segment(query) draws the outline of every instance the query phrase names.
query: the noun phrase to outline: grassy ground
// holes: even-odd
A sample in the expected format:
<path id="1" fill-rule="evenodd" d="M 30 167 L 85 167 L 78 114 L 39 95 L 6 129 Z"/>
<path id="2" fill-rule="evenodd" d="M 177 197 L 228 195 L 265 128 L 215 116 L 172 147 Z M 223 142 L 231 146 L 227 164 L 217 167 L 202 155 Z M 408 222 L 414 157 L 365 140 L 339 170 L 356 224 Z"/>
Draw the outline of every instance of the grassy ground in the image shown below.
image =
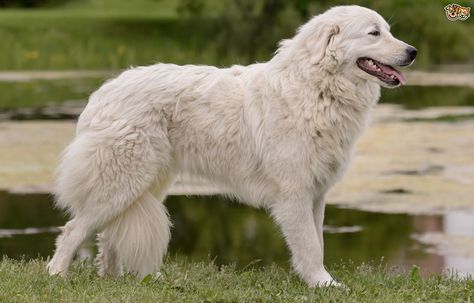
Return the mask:
<path id="1" fill-rule="evenodd" d="M 216 40 L 216 28 L 219 24 L 212 14 L 217 5 L 210 5 L 210 13 L 198 19 L 184 19 L 179 16 L 176 9 L 179 2 L 175 0 L 163 0 L 157 1 L 145 0 L 123 1 L 97 0 L 69 2 L 68 4 L 54 8 L 27 9 L 0 9 L 0 39 L 7 48 L 0 48 L 0 70 L 103 69 L 121 69 L 134 65 L 147 65 L 159 62 L 171 62 L 179 64 L 193 63 L 227 65 L 240 61 L 238 54 L 232 51 L 219 54 L 225 48 L 220 40 Z M 266 51 L 266 59 L 270 56 L 270 51 Z"/>
<path id="2" fill-rule="evenodd" d="M 2 42 L 10 47 L 0 49 L 0 69 L 7 70 L 32 69 L 116 69 L 138 64 L 145 65 L 160 61 L 181 63 L 216 63 L 215 45 L 211 42 L 206 47 L 206 52 L 196 52 L 199 43 L 204 43 L 203 37 L 188 36 L 191 24 L 185 22 L 179 23 L 172 19 L 143 15 L 125 15 L 106 12 L 89 12 L 73 11 L 45 11 L 10 11 L 0 12 L 0 35 Z"/>
<path id="3" fill-rule="evenodd" d="M 344 267 L 332 271 L 349 289 L 339 288 L 309 289 L 294 275 L 274 266 L 261 269 L 249 268 L 242 270 L 236 270 L 231 267 L 223 267 L 219 268 L 211 263 L 191 263 L 170 261 L 163 267 L 161 276 L 157 278 L 147 277 L 141 282 L 129 277 L 100 279 L 90 267 L 76 265 L 67 279 L 48 276 L 45 271 L 45 262 L 41 261 L 20 262 L 4 259 L 0 264 L 0 302 L 158 302 L 335 302 L 471 302 L 474 298 L 474 280 L 459 280 L 441 277 L 421 278 L 416 268 L 409 273 L 402 274 L 379 267 L 362 266 L 351 272 Z"/>
<path id="4" fill-rule="evenodd" d="M 0 39 L 6 47 L 0 48 L 0 70 L 43 69 L 120 69 L 132 65 L 145 65 L 159 62 L 190 63 L 224 65 L 264 61 L 270 58 L 278 40 L 293 35 L 295 28 L 305 20 L 286 11 L 275 20 L 269 21 L 263 38 L 255 42 L 251 37 L 260 31 L 246 31 L 253 19 L 239 19 L 239 13 L 230 14 L 224 23 L 222 19 L 227 11 L 233 11 L 232 1 L 202 0 L 206 3 L 205 14 L 195 18 L 185 18 L 177 13 L 177 8 L 182 1 L 174 0 L 120 0 L 83 0 L 68 2 L 57 7 L 30 10 L 12 9 L 0 10 Z M 310 6 L 309 14 L 317 13 L 334 4 L 354 3 L 369 6 L 379 11 L 387 18 L 393 17 L 393 30 L 396 36 L 418 47 L 421 52 L 414 68 L 428 67 L 432 64 L 472 62 L 471 50 L 474 45 L 474 27 L 472 22 L 449 22 L 444 15 L 444 5 L 428 0 L 407 4 L 402 1 L 341 0 Z M 250 55 L 246 53 L 248 48 L 254 48 Z"/>

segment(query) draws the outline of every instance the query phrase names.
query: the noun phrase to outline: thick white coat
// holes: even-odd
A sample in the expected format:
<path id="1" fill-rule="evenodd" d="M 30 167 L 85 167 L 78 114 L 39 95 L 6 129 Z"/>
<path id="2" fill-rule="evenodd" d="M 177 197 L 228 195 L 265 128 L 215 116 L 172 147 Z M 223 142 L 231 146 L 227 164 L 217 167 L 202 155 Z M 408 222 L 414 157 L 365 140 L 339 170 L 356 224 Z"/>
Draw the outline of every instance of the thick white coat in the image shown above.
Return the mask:
<path id="1" fill-rule="evenodd" d="M 323 249 L 322 226 L 324 214 L 324 196 L 348 165 L 356 139 L 367 124 L 369 115 L 380 95 L 380 80 L 360 70 L 354 62 L 360 57 L 370 57 L 392 65 L 404 60 L 406 44 L 392 37 L 385 21 L 372 10 L 356 6 L 334 7 L 301 27 L 294 39 L 284 40 L 270 62 L 222 69 L 207 66 L 160 64 L 130 69 L 106 83 L 92 95 L 78 122 L 76 136 L 65 152 L 58 170 L 56 192 L 58 206 L 68 209 L 73 217 L 57 240 L 57 251 L 48 266 L 51 274 L 65 274 L 77 248 L 86 239 L 99 232 L 100 253 L 98 257 L 102 274 L 118 274 L 123 270 L 143 276 L 159 269 L 169 241 L 169 222 L 162 202 L 177 173 L 187 171 L 210 179 L 243 202 L 253 206 L 267 208 L 281 228 L 290 249 L 295 270 L 311 286 L 335 283 L 323 266 Z M 376 26 L 382 34 L 377 40 L 366 34 Z"/>

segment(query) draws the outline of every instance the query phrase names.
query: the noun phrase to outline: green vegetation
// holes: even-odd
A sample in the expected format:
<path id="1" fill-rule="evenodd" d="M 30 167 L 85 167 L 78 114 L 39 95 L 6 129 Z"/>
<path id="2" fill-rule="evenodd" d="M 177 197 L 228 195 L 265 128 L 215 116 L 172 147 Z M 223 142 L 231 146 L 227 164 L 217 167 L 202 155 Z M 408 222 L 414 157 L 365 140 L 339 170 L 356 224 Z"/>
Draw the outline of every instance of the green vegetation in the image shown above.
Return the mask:
<path id="1" fill-rule="evenodd" d="M 169 261 L 163 266 L 161 275 L 157 277 L 146 276 L 141 282 L 129 276 L 114 279 L 110 278 L 99 278 L 90 266 L 80 265 L 74 266 L 68 278 L 50 277 L 46 274 L 44 261 L 16 261 L 4 259 L 0 263 L 0 302 L 128 302 L 306 302 L 471 302 L 474 298 L 474 280 L 470 279 L 459 280 L 438 276 L 427 278 L 420 277 L 418 268 L 414 267 L 409 273 L 402 273 L 380 267 L 364 265 L 351 272 L 343 266 L 332 271 L 349 288 L 334 288 L 310 289 L 294 275 L 276 266 L 270 266 L 260 269 L 249 267 L 240 271 L 228 266 L 218 267 L 212 263 L 190 263 L 183 261 Z"/>
<path id="2" fill-rule="evenodd" d="M 92 0 L 75 0 L 59 5 L 27 10 L 17 9 L 4 9 L 0 11 L 0 38 L 4 47 L 0 48 L 0 69 L 116 69 L 159 62 L 192 63 L 224 65 L 268 60 L 280 39 L 292 36 L 296 27 L 309 17 L 335 4 L 355 3 L 373 8 L 391 21 L 394 34 L 418 47 L 420 54 L 416 66 L 425 68 L 434 64 L 474 62 L 471 51 L 474 47 L 474 22 L 451 22 L 446 19 L 442 3 L 428 0 L 416 1 L 393 0 L 389 1 L 364 0 L 352 1 L 269 0 L 223 0 L 136 0 L 132 1 Z"/>

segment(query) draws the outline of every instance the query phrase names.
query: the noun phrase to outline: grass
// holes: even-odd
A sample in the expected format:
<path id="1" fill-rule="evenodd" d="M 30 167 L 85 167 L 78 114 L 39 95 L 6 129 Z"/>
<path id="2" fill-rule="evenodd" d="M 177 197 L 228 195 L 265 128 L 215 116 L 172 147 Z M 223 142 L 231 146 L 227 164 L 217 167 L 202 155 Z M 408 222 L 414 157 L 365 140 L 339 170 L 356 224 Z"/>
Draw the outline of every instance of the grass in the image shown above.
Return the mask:
<path id="1" fill-rule="evenodd" d="M 470 279 L 459 280 L 453 278 L 438 276 L 427 278 L 420 278 L 418 268 L 414 267 L 409 273 L 401 273 L 378 266 L 363 265 L 354 270 L 348 270 L 343 266 L 332 271 L 349 289 L 334 288 L 310 289 L 293 274 L 275 266 L 237 270 L 230 266 L 218 267 L 210 263 L 189 263 L 184 261 L 170 260 L 163 266 L 161 275 L 155 278 L 149 276 L 140 281 L 128 276 L 117 278 L 99 278 L 91 267 L 75 264 L 67 280 L 56 277 L 50 277 L 46 274 L 44 261 L 18 261 L 3 259 L 0 263 L 0 302 L 128 302 L 296 302 L 471 302 L 474 298 L 474 280 Z"/>
<path id="2" fill-rule="evenodd" d="M 215 40 L 220 23 L 210 14 L 198 19 L 181 19 L 175 10 L 179 2 L 175 0 L 154 1 L 146 0 L 122 1 L 109 1 L 78 1 L 59 8 L 45 8 L 28 10 L 22 9 L 0 9 L 0 39 L 7 48 L 0 48 L 0 70 L 39 70 L 84 69 L 122 69 L 134 65 L 147 65 L 159 62 L 171 62 L 179 64 L 193 63 L 200 64 L 228 65 L 240 61 L 239 55 L 231 51 L 221 54 L 223 47 L 220 42 Z M 266 60 L 272 53 L 266 50 L 267 55 Z"/>
<path id="3" fill-rule="evenodd" d="M 57 7 L 27 10 L 17 9 L 0 9 L 0 39 L 6 47 L 0 48 L 0 70 L 45 69 L 121 69 L 133 65 L 144 65 L 160 62 L 188 63 L 226 65 L 268 60 L 276 47 L 277 41 L 292 35 L 297 24 L 304 23 L 304 19 L 284 11 L 276 20 L 270 20 L 263 30 L 265 39 L 252 41 L 255 32 L 246 30 L 252 21 L 240 19 L 238 13 L 228 14 L 234 10 L 230 1 L 203 0 L 206 5 L 205 14 L 194 18 L 184 18 L 175 10 L 181 2 L 177 0 L 84 0 L 68 2 Z M 393 31 L 396 36 L 417 46 L 421 52 L 414 68 L 429 67 L 433 64 L 472 62 L 471 50 L 474 45 L 474 27 L 472 22 L 449 22 L 444 15 L 443 4 L 427 0 L 416 2 L 398 1 L 350 0 L 344 1 L 324 1 L 324 4 L 310 5 L 310 14 L 317 13 L 336 3 L 354 3 L 371 7 L 379 11 L 387 18 L 393 17 Z M 247 54 L 247 48 L 256 49 Z"/>
<path id="4" fill-rule="evenodd" d="M 196 52 L 196 48 L 205 41 L 202 35 L 188 36 L 189 28 L 193 26 L 192 22 L 177 22 L 171 19 L 140 16 L 130 16 L 124 17 L 120 15 L 106 16 L 90 14 L 81 15 L 46 12 L 19 12 L 6 12 L 14 17 L 5 17 L 5 13 L 0 13 L 0 37 L 3 44 L 10 47 L 0 49 L 0 69 L 9 70 L 34 69 L 117 69 L 139 64 L 146 65 L 160 61 L 182 63 L 216 63 L 216 57 L 215 46 L 211 41 L 203 52 Z M 211 26 L 203 21 L 199 27 Z"/>

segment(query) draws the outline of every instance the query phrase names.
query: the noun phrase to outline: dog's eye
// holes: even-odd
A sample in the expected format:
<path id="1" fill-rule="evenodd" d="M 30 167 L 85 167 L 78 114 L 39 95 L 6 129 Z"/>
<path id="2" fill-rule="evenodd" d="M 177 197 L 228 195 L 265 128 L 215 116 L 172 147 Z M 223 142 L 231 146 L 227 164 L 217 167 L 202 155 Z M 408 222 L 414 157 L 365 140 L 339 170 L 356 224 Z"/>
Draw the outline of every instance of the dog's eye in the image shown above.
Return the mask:
<path id="1" fill-rule="evenodd" d="M 378 36 L 380 35 L 380 32 L 376 30 L 375 30 L 371 32 L 369 32 L 369 35 Z"/>

